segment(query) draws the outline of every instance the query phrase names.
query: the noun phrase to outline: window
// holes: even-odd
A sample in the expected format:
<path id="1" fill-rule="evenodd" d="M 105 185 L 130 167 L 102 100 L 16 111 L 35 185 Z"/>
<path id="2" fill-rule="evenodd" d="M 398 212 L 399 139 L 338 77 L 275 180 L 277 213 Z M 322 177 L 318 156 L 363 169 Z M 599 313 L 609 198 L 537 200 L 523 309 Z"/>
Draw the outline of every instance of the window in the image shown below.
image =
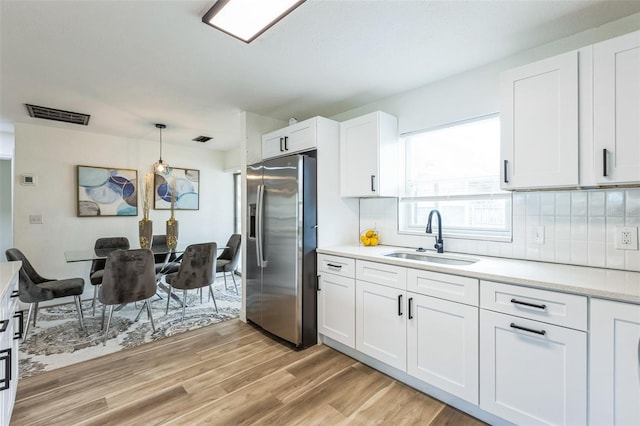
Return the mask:
<path id="1" fill-rule="evenodd" d="M 499 178 L 500 131 L 499 116 L 492 115 L 424 131 L 408 134 L 403 137 L 405 168 L 403 196 L 399 202 L 399 232 L 424 234 L 428 215 L 432 209 L 439 209 L 443 220 L 443 233 L 450 237 L 478 238 L 502 240 L 511 240 L 511 193 L 500 190 Z"/>

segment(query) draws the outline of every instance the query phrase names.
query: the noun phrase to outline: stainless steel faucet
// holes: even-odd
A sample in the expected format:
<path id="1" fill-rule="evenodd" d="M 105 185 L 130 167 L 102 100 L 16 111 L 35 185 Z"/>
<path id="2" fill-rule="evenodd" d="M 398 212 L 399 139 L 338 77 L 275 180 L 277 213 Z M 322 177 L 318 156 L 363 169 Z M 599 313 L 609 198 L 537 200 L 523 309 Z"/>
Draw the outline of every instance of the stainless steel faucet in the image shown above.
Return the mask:
<path id="1" fill-rule="evenodd" d="M 436 243 L 434 247 L 437 251 L 437 253 L 444 253 L 444 247 L 442 233 L 442 221 L 440 212 L 435 209 L 430 211 L 426 228 L 426 234 L 432 234 L 432 219 L 434 212 L 437 216 L 438 224 L 438 234 L 436 238 Z"/>

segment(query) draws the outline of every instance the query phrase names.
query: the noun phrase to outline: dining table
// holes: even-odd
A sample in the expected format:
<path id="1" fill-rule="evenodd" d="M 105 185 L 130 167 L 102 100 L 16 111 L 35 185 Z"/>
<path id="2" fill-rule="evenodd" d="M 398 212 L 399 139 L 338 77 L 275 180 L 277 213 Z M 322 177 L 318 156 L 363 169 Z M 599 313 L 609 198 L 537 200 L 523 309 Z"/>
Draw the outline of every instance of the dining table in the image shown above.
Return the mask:
<path id="1" fill-rule="evenodd" d="M 185 251 L 188 246 L 187 244 L 179 244 L 174 248 L 170 248 L 165 245 L 158 245 L 150 248 L 154 255 L 165 255 L 164 263 L 156 274 L 156 278 L 157 286 L 161 288 L 169 294 L 173 300 L 177 302 L 182 306 L 183 302 L 177 294 L 169 292 L 169 287 L 161 280 L 165 274 L 165 270 L 167 266 L 174 262 L 179 262 L 181 259 L 181 254 Z M 111 252 L 123 249 L 119 248 L 114 248 L 98 249 L 93 248 L 89 249 L 64 251 L 66 263 L 90 261 L 102 259 L 106 259 Z M 216 251 L 220 252 L 227 248 L 226 246 L 219 246 Z M 121 309 L 122 305 L 115 309 L 117 310 Z M 172 255 L 177 257 L 171 260 Z M 161 294 L 156 295 L 162 299 Z"/>

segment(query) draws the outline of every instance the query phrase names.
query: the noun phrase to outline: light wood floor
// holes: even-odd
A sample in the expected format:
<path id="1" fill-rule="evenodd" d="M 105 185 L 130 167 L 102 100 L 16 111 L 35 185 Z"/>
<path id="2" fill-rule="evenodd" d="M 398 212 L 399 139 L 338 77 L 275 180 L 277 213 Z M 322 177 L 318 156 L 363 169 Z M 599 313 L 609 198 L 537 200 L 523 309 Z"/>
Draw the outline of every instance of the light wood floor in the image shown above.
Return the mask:
<path id="1" fill-rule="evenodd" d="M 300 351 L 292 351 L 238 320 L 234 320 L 178 335 L 155 342 L 25 379 L 20 382 L 11 425 L 53 425 L 202 424 L 236 425 L 247 424 L 323 424 L 362 424 L 481 425 L 479 421 L 406 386 L 326 346 L 316 346 Z"/>

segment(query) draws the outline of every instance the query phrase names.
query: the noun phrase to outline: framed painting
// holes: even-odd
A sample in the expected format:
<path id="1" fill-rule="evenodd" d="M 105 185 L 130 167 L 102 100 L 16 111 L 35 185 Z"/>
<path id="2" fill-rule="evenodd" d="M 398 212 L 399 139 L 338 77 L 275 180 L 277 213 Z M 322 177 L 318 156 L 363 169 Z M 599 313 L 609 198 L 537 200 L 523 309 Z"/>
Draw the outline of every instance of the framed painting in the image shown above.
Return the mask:
<path id="1" fill-rule="evenodd" d="M 138 212 L 137 195 L 137 170 L 86 166 L 77 165 L 77 217 L 114 216 L 137 216 Z"/>
<path id="2" fill-rule="evenodd" d="M 171 206 L 172 192 L 175 188 L 175 210 L 199 210 L 199 194 L 200 190 L 199 186 L 200 170 L 170 167 L 166 175 L 155 174 L 154 181 L 154 209 L 159 210 L 169 210 Z"/>

